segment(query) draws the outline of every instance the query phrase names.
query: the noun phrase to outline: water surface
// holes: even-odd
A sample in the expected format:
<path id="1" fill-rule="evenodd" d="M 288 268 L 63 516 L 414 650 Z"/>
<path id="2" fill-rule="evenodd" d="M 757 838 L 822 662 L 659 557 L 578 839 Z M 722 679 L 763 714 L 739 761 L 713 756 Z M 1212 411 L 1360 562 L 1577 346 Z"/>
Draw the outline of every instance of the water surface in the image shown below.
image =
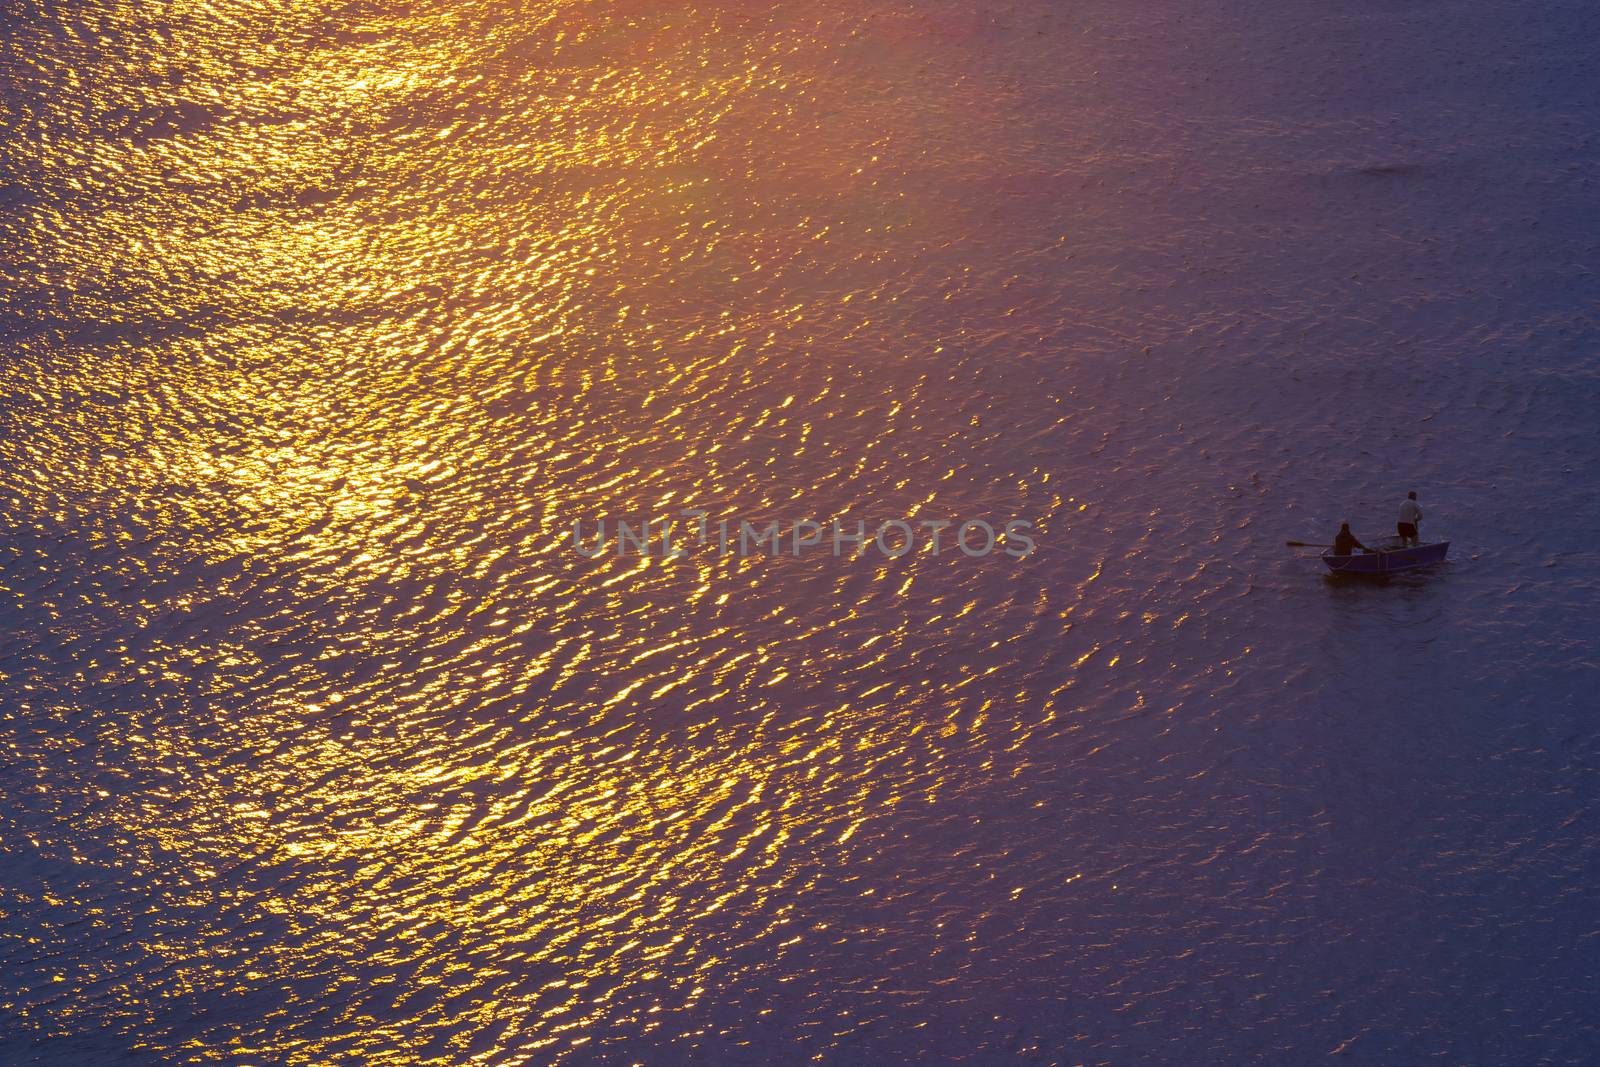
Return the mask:
<path id="1" fill-rule="evenodd" d="M 1582 2 L 1252 3 L 1211 10 L 1157 0 L 750 4 L 74 2 L 20 5 L 2 17 L 0 389 L 0 1061 L 80 1064 L 1097 1063 L 1590 1063 L 1597 1055 L 1596 833 L 1597 356 L 1595 11 Z M 1035 554 L 587 559 L 571 548 L 572 523 L 695 509 L 737 521 L 1030 520 Z M 1282 542 L 1385 533 L 1408 488 L 1454 547 L 1447 567 L 1378 584 L 1331 581 Z"/>

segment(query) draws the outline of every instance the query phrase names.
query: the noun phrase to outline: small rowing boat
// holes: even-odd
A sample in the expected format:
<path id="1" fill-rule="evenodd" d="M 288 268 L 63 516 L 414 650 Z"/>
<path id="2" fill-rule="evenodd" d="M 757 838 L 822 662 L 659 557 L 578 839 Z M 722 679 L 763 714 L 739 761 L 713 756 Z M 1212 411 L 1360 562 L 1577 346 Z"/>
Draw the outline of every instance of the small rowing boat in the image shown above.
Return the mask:
<path id="1" fill-rule="evenodd" d="M 1450 543 L 1446 541 L 1428 544 L 1412 545 L 1403 544 L 1398 538 L 1390 538 L 1372 547 L 1370 552 L 1345 555 L 1336 555 L 1329 551 L 1323 553 L 1321 557 L 1332 572 L 1343 574 L 1381 575 L 1435 564 L 1445 560 Z"/>

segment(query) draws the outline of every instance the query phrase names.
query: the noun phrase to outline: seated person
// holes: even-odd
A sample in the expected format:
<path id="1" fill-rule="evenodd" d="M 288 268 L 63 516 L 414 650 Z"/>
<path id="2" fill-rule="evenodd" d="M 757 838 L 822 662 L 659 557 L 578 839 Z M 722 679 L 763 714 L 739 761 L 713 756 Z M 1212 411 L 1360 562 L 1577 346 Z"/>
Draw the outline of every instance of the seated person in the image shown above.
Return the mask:
<path id="1" fill-rule="evenodd" d="M 1350 530 L 1348 522 L 1342 523 L 1333 543 L 1333 554 L 1338 555 L 1351 555 L 1356 548 L 1365 551 L 1370 551 L 1367 547 L 1357 540 Z"/>

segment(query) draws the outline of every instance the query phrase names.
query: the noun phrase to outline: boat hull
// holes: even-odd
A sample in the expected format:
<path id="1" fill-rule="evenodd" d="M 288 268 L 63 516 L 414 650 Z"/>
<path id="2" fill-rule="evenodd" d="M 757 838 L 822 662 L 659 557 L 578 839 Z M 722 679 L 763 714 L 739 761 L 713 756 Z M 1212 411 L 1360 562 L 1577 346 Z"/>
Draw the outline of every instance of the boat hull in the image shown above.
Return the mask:
<path id="1" fill-rule="evenodd" d="M 1379 575 L 1414 569 L 1445 561 L 1450 541 L 1412 546 L 1383 546 L 1374 551 L 1361 554 L 1341 555 L 1325 552 L 1321 557 L 1332 572 L 1343 574 Z"/>

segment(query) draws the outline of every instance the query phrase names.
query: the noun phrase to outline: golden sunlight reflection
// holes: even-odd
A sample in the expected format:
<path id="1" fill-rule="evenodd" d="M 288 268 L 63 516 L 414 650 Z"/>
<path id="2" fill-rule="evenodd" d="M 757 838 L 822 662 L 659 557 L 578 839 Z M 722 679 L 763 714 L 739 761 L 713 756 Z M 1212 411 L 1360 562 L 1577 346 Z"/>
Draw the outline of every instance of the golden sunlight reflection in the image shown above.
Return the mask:
<path id="1" fill-rule="evenodd" d="M 746 995 L 746 974 L 787 961 L 856 983 L 839 949 L 906 900 L 854 882 L 896 848 L 925 863 L 912 825 L 973 832 L 960 800 L 975 781 L 1013 781 L 1038 735 L 1068 729 L 1078 678 L 1113 673 L 1156 626 L 1108 615 L 1093 640 L 1075 635 L 1077 602 L 1009 581 L 1008 560 L 916 551 L 902 558 L 578 555 L 569 544 L 574 522 L 626 517 L 841 521 L 1095 518 L 1098 483 L 1064 485 L 1020 448 L 1063 427 L 1060 390 L 991 372 L 1008 321 L 1069 260 L 1062 241 L 993 220 L 983 175 L 956 165 L 983 149 L 1028 154 L 998 132 L 1024 119 L 1006 77 L 980 63 L 952 78 L 951 53 L 901 16 L 876 21 L 823 7 L 457 3 L 416 7 L 179 3 L 160 15 L 117 3 L 38 45 L 39 70 L 92 69 L 92 39 L 127 39 L 125 80 L 79 86 L 134 132 L 41 152 L 34 177 L 74 191 L 44 208 L 23 252 L 39 265 L 28 284 L 60 288 L 51 355 L 67 398 L 31 444 L 52 463 L 30 520 L 73 540 L 74 577 L 45 592 L 55 651 L 116 710 L 89 744 L 72 731 L 36 742 L 102 788 L 83 818 L 134 904 L 125 947 L 66 976 L 105 989 L 90 1003 L 39 997 L 19 1008 L 42 1028 L 84 1025 L 107 1005 L 152 1053 L 180 1062 L 573 1063 L 617 1026 L 702 1048 L 674 1019 L 707 997 Z M 1100 540 L 1081 554 L 1078 589 L 1130 581 Z M 39 123 L 89 122 L 65 93 Z M 988 258 L 1004 265 L 1004 300 L 972 268 Z M 149 1021 L 155 1003 L 194 1011 L 194 1025 Z M 71 695 L 28 697 L 68 723 Z M 1004 434 L 984 417 L 991 401 L 1018 412 Z M 208 1005 L 258 1019 L 230 1034 Z M 1046 647 L 1068 677 L 1032 670 Z"/>

